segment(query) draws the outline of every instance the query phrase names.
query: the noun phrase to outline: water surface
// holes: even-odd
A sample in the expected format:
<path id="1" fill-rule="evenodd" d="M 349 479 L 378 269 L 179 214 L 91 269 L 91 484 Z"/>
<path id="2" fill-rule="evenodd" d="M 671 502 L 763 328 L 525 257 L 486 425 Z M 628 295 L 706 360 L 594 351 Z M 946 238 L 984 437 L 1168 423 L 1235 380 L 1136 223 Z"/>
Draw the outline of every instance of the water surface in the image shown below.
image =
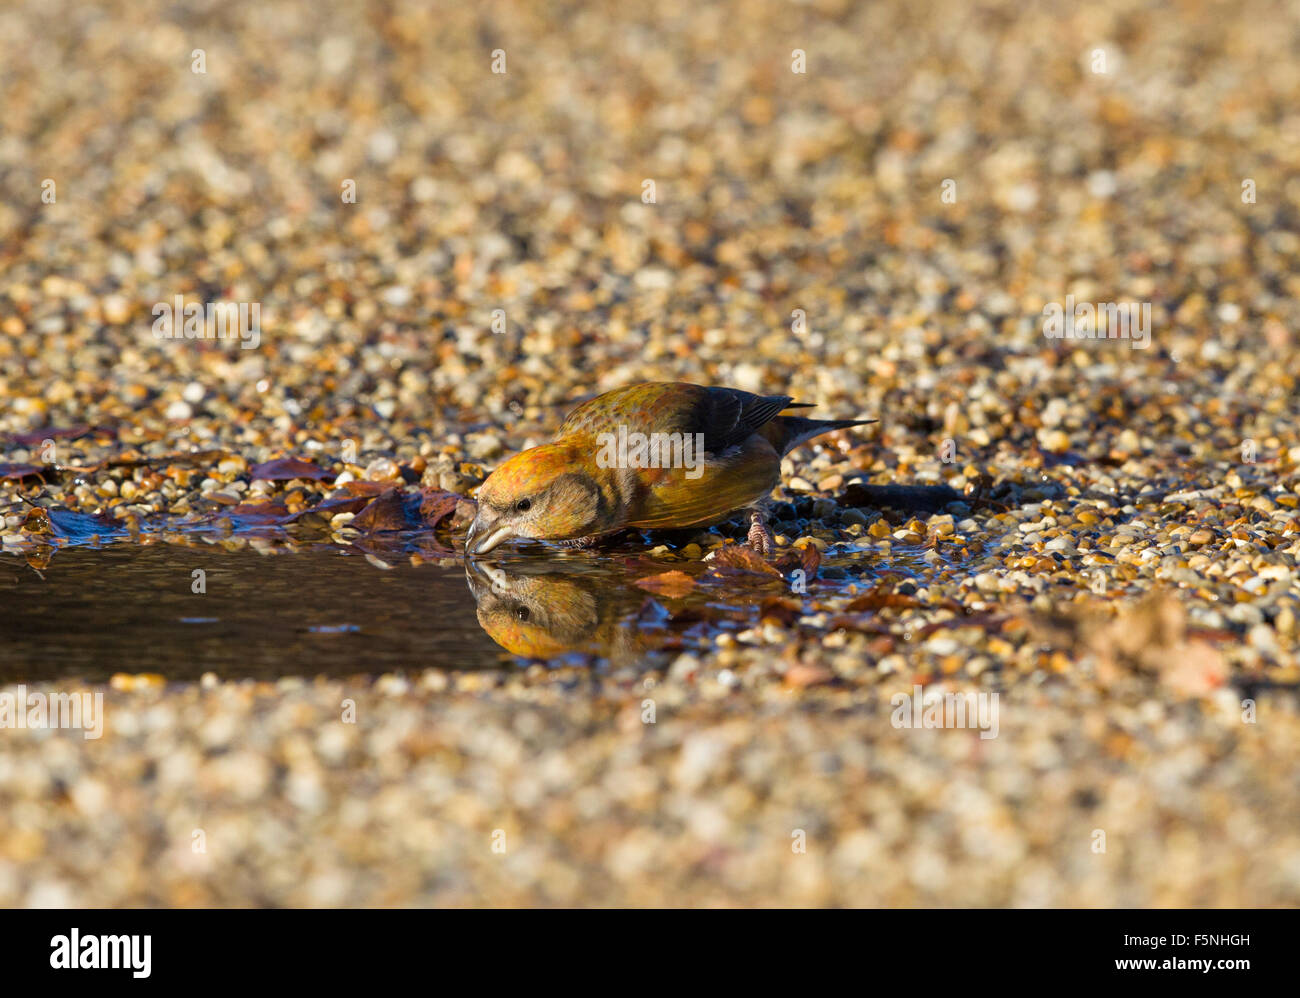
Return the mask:
<path id="1" fill-rule="evenodd" d="M 781 578 L 711 577 L 702 563 L 653 560 L 638 551 L 572 554 L 543 549 L 504 550 L 487 562 L 444 559 L 415 564 L 405 551 L 368 557 L 350 545 L 231 542 L 153 539 L 99 545 L 77 544 L 46 550 L 40 558 L 5 552 L 0 565 L 0 683 L 66 678 L 102 681 L 119 672 L 160 674 L 172 681 L 193 681 L 210 671 L 224 678 L 368 674 L 494 668 L 529 662 L 658 666 L 678 650 L 707 650 L 719 633 L 754 626 L 765 597 L 794 598 L 811 613 L 820 598 L 888 571 L 910 575 L 920 564 L 898 552 L 885 565 L 853 552 L 835 580 L 817 580 L 812 593 L 795 597 Z M 684 573 L 699 584 L 685 593 L 652 592 L 637 583 L 665 572 Z"/>

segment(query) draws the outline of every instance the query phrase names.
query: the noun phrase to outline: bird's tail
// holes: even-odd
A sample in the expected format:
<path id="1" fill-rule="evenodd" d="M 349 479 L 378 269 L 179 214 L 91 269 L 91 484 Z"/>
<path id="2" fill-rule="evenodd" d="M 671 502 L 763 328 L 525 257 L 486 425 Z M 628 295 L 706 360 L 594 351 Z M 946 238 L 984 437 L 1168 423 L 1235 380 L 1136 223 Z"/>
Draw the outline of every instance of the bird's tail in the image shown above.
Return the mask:
<path id="1" fill-rule="evenodd" d="M 770 423 L 778 433 L 778 439 L 773 441 L 781 455 L 784 456 L 797 447 L 811 439 L 828 432 L 877 422 L 877 420 L 826 420 L 792 416 L 779 416 Z"/>

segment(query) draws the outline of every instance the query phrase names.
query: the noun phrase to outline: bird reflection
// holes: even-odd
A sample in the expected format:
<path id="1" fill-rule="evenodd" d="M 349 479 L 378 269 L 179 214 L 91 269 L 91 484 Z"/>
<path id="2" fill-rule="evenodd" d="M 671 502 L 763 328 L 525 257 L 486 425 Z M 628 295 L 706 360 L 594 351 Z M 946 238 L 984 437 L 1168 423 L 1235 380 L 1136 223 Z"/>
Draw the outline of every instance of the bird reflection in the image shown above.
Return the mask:
<path id="1" fill-rule="evenodd" d="M 594 578 L 570 572 L 521 571 L 514 565 L 509 573 L 502 567 L 476 560 L 467 563 L 467 582 L 477 604 L 477 617 L 481 626 L 496 643 L 513 654 L 530 658 L 550 658 L 573 652 L 595 653 L 617 661 L 637 656 L 646 649 L 646 635 L 635 614 L 647 595 L 608 578 Z"/>

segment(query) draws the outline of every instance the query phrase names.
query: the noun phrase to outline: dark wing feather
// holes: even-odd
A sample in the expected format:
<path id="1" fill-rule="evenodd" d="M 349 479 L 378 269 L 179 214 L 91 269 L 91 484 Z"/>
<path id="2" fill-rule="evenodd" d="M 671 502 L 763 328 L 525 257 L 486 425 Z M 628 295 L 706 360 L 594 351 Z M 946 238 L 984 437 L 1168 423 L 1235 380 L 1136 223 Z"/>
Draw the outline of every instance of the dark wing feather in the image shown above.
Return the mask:
<path id="1" fill-rule="evenodd" d="M 791 396 L 761 396 L 736 389 L 715 387 L 707 389 L 695 408 L 693 432 L 700 432 L 704 434 L 706 452 L 716 454 L 742 442 L 788 407 L 792 400 Z"/>
<path id="2" fill-rule="evenodd" d="M 557 432 L 557 439 L 579 433 L 615 432 L 622 425 L 630 431 L 702 433 L 707 454 L 718 454 L 742 442 L 792 405 L 790 396 L 762 396 L 736 389 L 700 386 L 686 383 L 645 383 L 613 390 L 584 403 L 570 413 Z"/>

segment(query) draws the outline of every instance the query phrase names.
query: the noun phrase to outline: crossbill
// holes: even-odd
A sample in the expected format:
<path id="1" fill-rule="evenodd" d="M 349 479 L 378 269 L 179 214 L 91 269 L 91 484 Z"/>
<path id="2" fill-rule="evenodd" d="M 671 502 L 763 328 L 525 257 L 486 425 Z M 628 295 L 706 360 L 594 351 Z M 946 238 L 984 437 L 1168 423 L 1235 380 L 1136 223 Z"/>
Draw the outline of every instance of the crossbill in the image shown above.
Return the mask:
<path id="1" fill-rule="evenodd" d="M 780 480 L 781 458 L 800 444 L 820 434 L 863 424 L 872 420 L 820 420 L 787 414 L 787 410 L 810 407 L 787 396 L 763 396 L 736 389 L 680 383 L 643 383 L 609 391 L 582 404 L 568 415 L 552 442 L 518 453 L 495 470 L 477 490 L 478 511 L 468 531 L 466 550 L 471 556 L 487 553 L 511 537 L 585 544 L 625 528 L 668 529 L 704 527 L 720 522 L 742 508 L 751 510 L 750 545 L 766 555 L 774 546 L 760 506 Z"/>

